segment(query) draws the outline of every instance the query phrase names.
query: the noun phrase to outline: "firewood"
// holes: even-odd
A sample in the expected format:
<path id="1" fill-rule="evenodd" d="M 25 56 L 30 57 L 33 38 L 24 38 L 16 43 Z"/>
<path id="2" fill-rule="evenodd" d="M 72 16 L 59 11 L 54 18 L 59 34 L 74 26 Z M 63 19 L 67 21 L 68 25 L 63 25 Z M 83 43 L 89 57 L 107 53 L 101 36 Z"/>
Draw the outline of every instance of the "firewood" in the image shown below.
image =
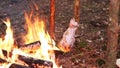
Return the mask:
<path id="1" fill-rule="evenodd" d="M 8 68 L 31 68 L 27 66 L 19 65 L 14 63 Z"/>
<path id="2" fill-rule="evenodd" d="M 38 41 L 28 44 L 25 45 L 20 47 L 19 49 L 25 52 L 33 52 L 39 49 L 40 47 L 40 41 Z"/>
<path id="3" fill-rule="evenodd" d="M 1 58 L 0 59 L 0 64 L 5 63 L 7 63 L 7 61 Z"/>
<path id="4" fill-rule="evenodd" d="M 14 63 L 13 64 L 10 62 L 5 59 L 1 59 L 0 57 L 0 66 L 5 65 L 3 64 L 9 65 L 7 64 L 11 63 L 10 67 L 8 68 L 31 68 L 23 65 L 21 65 Z"/>
<path id="5" fill-rule="evenodd" d="M 58 46 L 62 51 L 66 52 L 71 51 L 69 50 L 73 47 L 75 40 L 75 33 L 78 27 L 78 23 L 76 22 L 74 18 L 70 20 L 69 28 L 65 31 L 61 40 L 58 44 Z"/>
<path id="6" fill-rule="evenodd" d="M 13 64 L 12 66 L 10 66 L 10 68 L 48 68 L 49 67 L 49 68 L 52 68 L 53 67 L 53 63 L 51 61 L 43 60 L 42 59 L 37 59 L 32 57 L 25 56 L 17 54 L 18 55 L 18 59 L 16 60 L 17 64 Z M 0 64 L 4 64 L 4 63 L 12 63 L 10 61 L 7 61 L 5 58 L 0 58 Z M 8 52 L 6 50 L 3 50 L 4 53 L 6 54 L 4 55 L 7 58 L 7 55 L 6 55 Z M 23 65 L 27 65 L 27 66 L 23 66 Z M 12 53 L 12 52 L 9 52 L 9 53 Z M 21 64 L 24 63 L 24 64 Z M 26 67 L 29 66 L 29 67 Z M 22 61 L 20 62 L 20 61 Z M 21 63 L 21 62 L 23 62 Z M 12 55 L 12 54 L 11 55 Z M 19 64 L 20 63 L 20 64 Z"/>
<path id="7" fill-rule="evenodd" d="M 6 57 L 11 57 L 12 56 L 12 52 L 5 50 L 2 49 L 2 54 Z"/>
<path id="8" fill-rule="evenodd" d="M 51 67 L 53 67 L 53 63 L 50 61 L 39 59 L 38 59 L 31 57 L 19 55 L 18 59 L 19 57 L 19 60 L 23 61 L 31 67 L 35 68 L 33 67 L 35 66 L 45 66 L 53 68 Z"/>

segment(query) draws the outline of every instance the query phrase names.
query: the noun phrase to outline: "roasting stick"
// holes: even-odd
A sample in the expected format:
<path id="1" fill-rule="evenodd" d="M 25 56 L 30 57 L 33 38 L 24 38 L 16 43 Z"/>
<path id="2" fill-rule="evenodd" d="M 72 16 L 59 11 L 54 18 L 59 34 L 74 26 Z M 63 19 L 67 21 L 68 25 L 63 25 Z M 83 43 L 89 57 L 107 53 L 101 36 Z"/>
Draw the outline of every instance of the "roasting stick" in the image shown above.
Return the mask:
<path id="1" fill-rule="evenodd" d="M 62 38 L 58 44 L 58 47 L 64 52 L 69 52 L 73 46 L 75 41 L 75 33 L 78 27 L 78 25 L 80 14 L 80 0 L 74 0 L 74 18 L 70 20 L 69 27 L 68 28 L 64 33 Z"/>
<path id="2" fill-rule="evenodd" d="M 80 18 L 79 20 L 80 16 L 80 0 L 74 0 L 74 17 L 77 23 L 78 21 L 79 23 Z"/>
<path id="3" fill-rule="evenodd" d="M 52 39 L 55 39 L 55 33 L 54 35 L 55 29 L 55 0 L 50 0 L 50 28 L 49 32 L 50 30 L 50 35 Z"/>
<path id="4" fill-rule="evenodd" d="M 75 41 L 75 33 L 78 27 L 78 21 L 77 23 L 73 17 L 70 21 L 68 29 L 65 31 L 62 38 L 58 44 L 58 46 L 60 49 L 61 50 L 64 52 L 69 52 L 73 46 Z"/>

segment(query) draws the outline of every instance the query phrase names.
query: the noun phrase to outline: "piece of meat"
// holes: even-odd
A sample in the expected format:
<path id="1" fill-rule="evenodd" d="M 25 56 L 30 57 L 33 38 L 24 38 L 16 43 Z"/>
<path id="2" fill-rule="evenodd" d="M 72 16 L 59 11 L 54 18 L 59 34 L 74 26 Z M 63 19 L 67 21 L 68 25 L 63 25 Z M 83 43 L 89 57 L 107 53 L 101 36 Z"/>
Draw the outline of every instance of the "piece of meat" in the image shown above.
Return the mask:
<path id="1" fill-rule="evenodd" d="M 62 38 L 58 45 L 58 46 L 62 51 L 66 52 L 71 51 L 69 50 L 73 47 L 75 40 L 75 34 L 76 30 L 78 27 L 78 23 L 74 21 L 76 20 L 73 18 L 70 20 L 70 23 L 68 28 L 64 33 Z"/>

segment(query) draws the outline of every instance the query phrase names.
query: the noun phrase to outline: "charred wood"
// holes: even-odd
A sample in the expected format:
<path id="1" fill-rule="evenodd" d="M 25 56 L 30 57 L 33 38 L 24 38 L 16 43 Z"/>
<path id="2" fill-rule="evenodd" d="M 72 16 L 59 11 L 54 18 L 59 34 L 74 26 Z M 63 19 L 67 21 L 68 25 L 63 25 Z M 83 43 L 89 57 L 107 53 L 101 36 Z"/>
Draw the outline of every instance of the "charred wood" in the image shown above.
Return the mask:
<path id="1" fill-rule="evenodd" d="M 12 64 L 9 68 L 29 68 L 31 67 L 20 65 L 16 64 Z"/>
<path id="2" fill-rule="evenodd" d="M 31 57 L 19 55 L 18 59 L 19 57 L 19 60 L 23 61 L 31 67 L 34 68 L 34 66 L 42 66 L 51 67 L 52 68 L 53 67 L 53 63 L 50 61 L 38 59 Z"/>
<path id="3" fill-rule="evenodd" d="M 7 50 L 2 50 L 3 55 L 6 57 L 11 57 L 12 56 L 12 52 L 8 52 Z"/>
<path id="4" fill-rule="evenodd" d="M 55 56 L 55 58 L 57 58 L 61 55 L 65 53 L 64 52 L 60 50 L 54 50 Z"/>
<path id="5" fill-rule="evenodd" d="M 0 58 L 0 64 L 8 62 L 5 60 Z"/>
<path id="6" fill-rule="evenodd" d="M 28 44 L 25 45 L 20 47 L 19 49 L 25 52 L 33 52 L 39 49 L 40 47 L 40 41 L 38 41 Z"/>

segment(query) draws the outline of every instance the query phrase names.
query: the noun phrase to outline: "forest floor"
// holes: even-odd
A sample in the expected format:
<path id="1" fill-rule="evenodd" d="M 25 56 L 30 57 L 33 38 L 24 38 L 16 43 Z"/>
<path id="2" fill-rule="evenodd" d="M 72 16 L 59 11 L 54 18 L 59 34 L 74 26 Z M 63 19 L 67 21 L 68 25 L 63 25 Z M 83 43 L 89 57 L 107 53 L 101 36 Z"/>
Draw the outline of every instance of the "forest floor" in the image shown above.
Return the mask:
<path id="1" fill-rule="evenodd" d="M 108 13 L 109 7 L 108 9 L 109 1 L 110 0 L 81 0 L 80 15 L 79 29 L 77 30 L 76 35 L 76 40 L 74 46 L 70 52 L 61 54 L 59 57 L 59 61 L 63 68 L 102 68 L 105 63 L 106 40 L 106 29 L 107 25 L 109 22 L 109 17 Z M 0 2 L 0 18 L 2 19 L 6 19 L 4 18 L 8 17 L 10 18 L 12 23 L 12 27 L 14 30 L 14 34 L 15 40 L 19 41 L 18 44 L 21 44 L 22 42 L 21 38 L 23 33 L 26 33 L 26 31 L 24 28 L 25 21 L 24 16 L 24 11 L 30 11 L 31 7 L 34 1 L 38 5 L 40 10 L 39 10 L 41 15 L 45 15 L 47 26 L 48 30 L 49 29 L 49 25 L 50 9 L 50 1 L 48 0 L 35 0 L 37 1 L 29 0 L 5 0 Z M 73 19 L 73 0 L 56 0 L 55 6 L 56 4 L 55 21 L 55 30 L 56 42 L 59 42 L 64 32 L 68 27 L 69 22 L 72 17 Z"/>

